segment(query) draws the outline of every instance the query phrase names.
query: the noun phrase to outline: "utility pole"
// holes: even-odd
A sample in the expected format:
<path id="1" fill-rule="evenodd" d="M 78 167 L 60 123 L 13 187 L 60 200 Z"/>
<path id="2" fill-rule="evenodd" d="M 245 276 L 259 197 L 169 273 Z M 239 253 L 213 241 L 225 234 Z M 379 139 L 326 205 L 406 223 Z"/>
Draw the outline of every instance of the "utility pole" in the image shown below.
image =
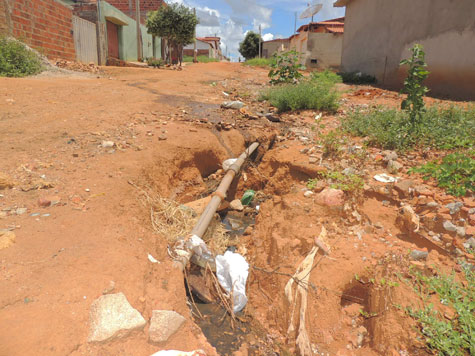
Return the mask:
<path id="1" fill-rule="evenodd" d="M 101 27 L 102 17 L 101 8 L 101 4 L 100 0 L 97 0 L 97 21 L 96 28 L 97 48 L 97 53 L 98 65 L 103 65 L 105 64 L 102 57 L 101 34 Z"/>
<path id="2" fill-rule="evenodd" d="M 142 61 L 142 42 L 140 24 L 140 5 L 139 1 L 141 0 L 137 0 L 135 1 L 136 7 L 136 22 L 137 42 L 137 59 L 139 62 Z"/>
<path id="3" fill-rule="evenodd" d="M 196 34 L 196 27 L 195 25 L 194 34 L 194 53 L 193 51 L 194 55 L 193 62 L 196 63 L 197 63 L 197 51 Z M 196 8 L 193 9 L 194 15 L 196 18 Z"/>
<path id="4" fill-rule="evenodd" d="M 261 49 L 262 43 L 262 36 L 261 25 L 259 25 L 259 58 L 261 58 L 262 53 Z"/>
<path id="5" fill-rule="evenodd" d="M 296 33 L 297 25 L 297 12 L 295 12 L 294 21 L 294 34 Z"/>

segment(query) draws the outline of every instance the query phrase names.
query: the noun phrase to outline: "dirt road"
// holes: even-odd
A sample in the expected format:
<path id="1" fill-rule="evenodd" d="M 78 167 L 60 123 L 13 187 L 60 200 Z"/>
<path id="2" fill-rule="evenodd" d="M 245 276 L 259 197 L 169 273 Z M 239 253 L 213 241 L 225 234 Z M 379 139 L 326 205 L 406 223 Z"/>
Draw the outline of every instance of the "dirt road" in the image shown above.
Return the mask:
<path id="1" fill-rule="evenodd" d="M 209 176 L 219 170 L 222 160 L 238 155 L 253 138 L 278 136 L 301 123 L 311 123 L 316 113 L 287 114 L 285 125 L 260 118 L 236 124 L 235 113 L 219 109 L 219 104 L 231 96 L 246 98 L 254 95 L 266 80 L 266 71 L 225 63 L 187 65 L 182 71 L 129 68 L 106 68 L 100 77 L 44 77 L 24 79 L 0 79 L 0 173 L 6 174 L 15 184 L 13 189 L 0 190 L 0 229 L 12 230 L 16 237 L 14 244 L 0 251 L 0 355 L 150 355 L 159 350 L 169 348 L 187 350 L 202 348 L 211 356 L 216 353 L 192 318 L 181 273 L 174 268 L 168 255 L 166 239 L 153 232 L 147 207 L 141 205 L 137 189 L 128 182 L 152 188 L 163 196 L 185 203 L 195 199 L 209 188 L 206 183 Z M 282 141 L 264 156 L 259 167 L 248 167 L 246 181 L 242 179 L 233 191 L 239 194 L 250 188 L 263 191 L 268 197 L 262 205 L 253 231 L 247 231 L 243 241 L 251 264 L 268 272 L 253 270 L 250 277 L 248 313 L 266 329 L 265 339 L 277 351 L 295 347 L 287 334 L 289 307 L 285 305 L 283 291 L 286 281 L 309 250 L 323 225 L 330 231 L 333 253 L 327 258 L 321 257 L 318 269 L 309 280 L 318 287 L 309 304 L 309 333 L 316 350 L 333 355 L 372 355 L 383 349 L 389 354 L 409 347 L 414 333 L 403 315 L 392 313 L 376 328 L 372 319 L 364 320 L 359 313 L 360 308 L 380 308 L 384 293 L 375 291 L 367 284 L 353 284 L 354 275 L 378 270 L 378 260 L 387 258 L 395 264 L 408 248 L 417 247 L 414 242 L 397 240 L 399 230 L 395 224 L 398 206 L 383 204 L 376 197 L 366 199 L 361 208 L 380 228 L 367 228 L 363 238 L 341 215 L 313 203 L 301 194 L 307 179 L 319 171 L 302 152 L 304 140 Z M 175 310 L 186 318 L 184 326 L 165 343 L 154 344 L 148 341 L 147 327 L 126 337 L 103 343 L 88 343 L 89 312 L 92 302 L 103 294 L 123 292 L 130 304 L 149 320 L 153 310 Z M 244 344 L 238 354 L 262 354 L 258 340 Z M 354 96 L 353 103 L 370 103 L 376 99 L 372 90 L 367 98 Z M 446 257 L 433 250 L 430 259 L 447 264 Z M 380 100 L 396 103 L 395 94 L 389 93 Z M 372 340 L 357 341 L 370 331 Z M 397 336 L 391 341 L 388 332 L 395 328 Z M 268 274 L 280 265 L 282 274 Z M 393 293 L 400 298 L 405 298 L 403 289 Z M 149 262 L 148 253 L 161 263 Z M 332 127 L 333 117 L 327 116 L 328 127 Z"/>

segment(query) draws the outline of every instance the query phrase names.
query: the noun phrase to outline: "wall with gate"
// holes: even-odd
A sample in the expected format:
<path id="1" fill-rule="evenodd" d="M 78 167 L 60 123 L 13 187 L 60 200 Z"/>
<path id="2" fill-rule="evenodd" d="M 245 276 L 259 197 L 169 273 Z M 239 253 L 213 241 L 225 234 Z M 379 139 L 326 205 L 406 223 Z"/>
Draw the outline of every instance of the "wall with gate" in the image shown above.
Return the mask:
<path id="1" fill-rule="evenodd" d="M 96 25 L 89 21 L 80 18 L 76 16 L 73 16 L 73 30 L 74 42 L 76 53 L 76 59 L 81 62 L 86 63 L 92 62 L 96 64 L 98 63 L 98 56 Z"/>

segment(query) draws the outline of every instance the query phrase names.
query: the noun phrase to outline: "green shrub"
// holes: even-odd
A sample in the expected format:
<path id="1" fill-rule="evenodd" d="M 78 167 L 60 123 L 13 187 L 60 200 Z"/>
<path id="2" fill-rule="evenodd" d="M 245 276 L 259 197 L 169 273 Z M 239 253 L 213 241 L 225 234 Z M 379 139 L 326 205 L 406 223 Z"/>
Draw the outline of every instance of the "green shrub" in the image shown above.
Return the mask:
<path id="1" fill-rule="evenodd" d="M 281 112 L 292 110 L 310 109 L 317 110 L 325 110 L 333 112 L 336 111 L 339 105 L 338 102 L 339 96 L 334 87 L 334 85 L 327 82 L 322 83 L 309 81 L 305 81 L 295 85 L 285 84 L 271 88 L 261 94 L 260 100 L 268 100 L 272 106 L 276 107 Z"/>
<path id="2" fill-rule="evenodd" d="M 289 51 L 278 54 L 276 52 L 273 56 L 273 61 L 271 64 L 271 69 L 268 74 L 271 84 L 290 83 L 297 83 L 299 79 L 304 76 L 298 71 L 306 68 L 299 63 L 300 54 L 294 50 Z"/>
<path id="3" fill-rule="evenodd" d="M 157 59 L 150 57 L 149 59 L 148 57 L 146 61 L 148 66 L 153 66 L 151 67 L 159 68 L 165 64 L 165 62 L 161 59 Z"/>
<path id="4" fill-rule="evenodd" d="M 451 194 L 458 196 L 463 196 L 469 193 L 475 193 L 475 151 L 470 152 L 459 152 L 447 155 L 443 158 L 441 162 L 437 161 L 430 162 L 420 167 L 412 168 L 410 172 L 420 173 L 424 175 L 424 179 L 428 179 L 433 178 L 437 180 L 438 186 L 446 189 Z"/>
<path id="5" fill-rule="evenodd" d="M 411 271 L 415 279 L 415 289 L 424 299 L 426 303 L 423 309 L 415 310 L 411 308 L 407 308 L 408 314 L 414 318 L 419 323 L 421 333 L 424 335 L 427 346 L 441 356 L 456 356 L 475 355 L 475 273 L 468 268 L 464 269 L 467 282 L 465 285 L 461 283 L 452 275 L 426 276 L 420 272 Z M 432 304 L 428 303 L 430 296 L 435 294 L 440 303 L 454 309 L 454 317 L 450 319 L 446 319 L 442 314 L 435 310 Z"/>
<path id="6" fill-rule="evenodd" d="M 252 58 L 254 59 L 245 60 L 247 61 L 243 62 L 243 65 L 250 66 L 263 67 L 267 67 L 275 63 L 275 59 L 271 58 Z"/>
<path id="7" fill-rule="evenodd" d="M 310 79 L 311 81 L 320 82 L 326 82 L 334 84 L 341 83 L 342 83 L 342 77 L 339 75 L 331 71 L 327 70 L 320 72 L 312 72 L 310 75 Z"/>
<path id="8" fill-rule="evenodd" d="M 343 83 L 351 84 L 355 84 L 359 85 L 364 84 L 373 84 L 377 82 L 376 78 L 373 76 L 361 73 L 362 72 L 341 72 L 337 74 L 342 78 Z"/>
<path id="9" fill-rule="evenodd" d="M 215 62 L 219 62 L 219 59 L 213 58 L 209 58 L 208 56 L 200 55 L 201 56 L 197 56 L 197 61 L 200 63 L 206 63 Z M 193 62 L 193 56 L 183 56 L 183 62 Z"/>
<path id="10" fill-rule="evenodd" d="M 401 60 L 400 65 L 409 65 L 408 75 L 404 82 L 404 87 L 402 92 L 408 95 L 402 102 L 401 109 L 407 111 L 409 115 L 410 122 L 414 130 L 419 130 L 419 122 L 421 119 L 422 115 L 425 111 L 424 96 L 429 91 L 427 87 L 423 86 L 423 81 L 428 77 L 429 73 L 426 69 L 427 65 L 425 62 L 425 53 L 421 45 L 416 44 L 411 50 L 412 51 L 412 55 L 410 59 Z"/>
<path id="11" fill-rule="evenodd" d="M 35 53 L 24 46 L 21 42 L 5 38 L 0 38 L 0 76 L 11 77 L 22 77 L 39 73 L 42 69 L 41 61 Z"/>
<path id="12" fill-rule="evenodd" d="M 354 193 L 361 191 L 364 185 L 364 180 L 359 176 L 355 174 L 344 174 L 340 172 L 334 171 L 328 171 L 330 172 L 321 173 L 317 178 L 309 179 L 307 182 L 307 188 L 311 190 L 315 189 L 319 180 L 324 179 L 330 183 L 330 188 L 335 189 L 339 189 L 343 191 Z"/>
<path id="13" fill-rule="evenodd" d="M 405 150 L 416 147 L 428 147 L 446 149 L 465 147 L 470 147 L 474 144 L 475 130 L 475 105 L 465 109 L 455 106 L 447 107 L 432 107 L 423 112 L 417 124 L 418 128 L 414 130 L 407 111 L 390 110 L 379 108 L 368 112 L 354 111 L 342 120 L 343 128 L 354 135 L 368 138 L 369 144 L 388 149 Z"/>

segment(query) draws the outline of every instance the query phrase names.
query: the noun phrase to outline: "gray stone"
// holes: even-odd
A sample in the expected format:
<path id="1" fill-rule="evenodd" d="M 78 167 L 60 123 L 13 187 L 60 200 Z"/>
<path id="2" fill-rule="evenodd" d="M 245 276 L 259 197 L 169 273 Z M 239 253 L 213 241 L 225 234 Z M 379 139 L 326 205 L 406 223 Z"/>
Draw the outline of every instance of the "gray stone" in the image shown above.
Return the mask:
<path id="1" fill-rule="evenodd" d="M 222 108 L 230 109 L 234 109 L 238 110 L 245 106 L 245 104 L 240 101 L 226 101 L 228 102 L 223 102 L 221 105 Z"/>
<path id="2" fill-rule="evenodd" d="M 473 237 L 469 239 L 463 244 L 466 249 L 475 249 L 475 237 L 474 239 Z"/>
<path id="3" fill-rule="evenodd" d="M 428 252 L 426 251 L 412 250 L 410 254 L 410 258 L 413 260 L 418 261 L 422 260 L 426 260 L 428 256 Z"/>
<path id="4" fill-rule="evenodd" d="M 312 164 L 316 164 L 318 162 L 318 158 L 314 157 L 309 157 L 309 163 Z"/>
<path id="5" fill-rule="evenodd" d="M 400 171 L 403 167 L 404 166 L 400 163 L 396 161 L 391 160 L 388 162 L 387 169 L 391 172 L 396 172 Z"/>
<path id="6" fill-rule="evenodd" d="M 27 208 L 17 208 L 16 210 L 16 214 L 19 215 L 21 215 L 27 212 Z"/>
<path id="7" fill-rule="evenodd" d="M 308 198 L 309 197 L 311 197 L 314 193 L 312 191 L 308 190 L 309 191 L 305 191 L 304 196 Z"/>
<path id="8" fill-rule="evenodd" d="M 234 199 L 236 200 L 231 201 L 229 205 L 232 210 L 241 211 L 243 211 L 244 208 L 240 200 L 238 199 Z"/>
<path id="9" fill-rule="evenodd" d="M 92 303 L 90 310 L 90 330 L 88 342 L 101 342 L 124 337 L 128 335 L 133 331 L 140 330 L 145 326 L 146 322 L 140 313 L 130 305 L 123 293 L 102 295 Z"/>
<path id="10" fill-rule="evenodd" d="M 398 156 L 396 152 L 392 151 L 385 151 L 384 153 L 383 151 L 384 157 L 384 161 L 389 163 L 390 161 L 394 161 L 398 159 Z"/>
<path id="11" fill-rule="evenodd" d="M 465 237 L 466 233 L 465 228 L 463 227 L 456 227 L 456 231 L 457 235 L 461 237 Z"/>
<path id="12" fill-rule="evenodd" d="M 350 167 L 346 168 L 342 171 L 342 175 L 343 174 L 347 176 L 351 175 L 355 175 L 357 172 L 354 168 Z"/>
<path id="13" fill-rule="evenodd" d="M 167 138 L 166 134 L 162 134 L 157 138 L 161 141 L 167 140 Z"/>
<path id="14" fill-rule="evenodd" d="M 276 116 L 275 117 L 272 113 L 268 113 L 264 115 L 269 121 L 274 122 L 281 122 L 280 117 Z"/>
<path id="15" fill-rule="evenodd" d="M 475 214 L 475 208 L 470 208 L 472 209 L 469 209 L 468 213 L 471 214 L 469 215 Z"/>
<path id="16" fill-rule="evenodd" d="M 456 226 L 451 222 L 447 220 L 443 222 L 443 225 L 444 229 L 450 232 L 456 232 L 457 230 L 457 226 Z"/>
<path id="17" fill-rule="evenodd" d="M 463 203 L 461 202 L 452 202 L 454 203 L 447 204 L 446 207 L 447 208 L 450 210 L 450 214 L 452 215 L 458 213 L 463 206 Z"/>
<path id="18" fill-rule="evenodd" d="M 104 148 L 111 148 L 115 146 L 115 143 L 112 141 L 102 141 L 101 146 Z"/>
<path id="19" fill-rule="evenodd" d="M 150 322 L 149 335 L 149 339 L 151 342 L 158 343 L 166 342 L 171 336 L 179 330 L 186 320 L 183 316 L 178 313 L 174 311 L 162 310 L 152 310 L 152 316 Z"/>

